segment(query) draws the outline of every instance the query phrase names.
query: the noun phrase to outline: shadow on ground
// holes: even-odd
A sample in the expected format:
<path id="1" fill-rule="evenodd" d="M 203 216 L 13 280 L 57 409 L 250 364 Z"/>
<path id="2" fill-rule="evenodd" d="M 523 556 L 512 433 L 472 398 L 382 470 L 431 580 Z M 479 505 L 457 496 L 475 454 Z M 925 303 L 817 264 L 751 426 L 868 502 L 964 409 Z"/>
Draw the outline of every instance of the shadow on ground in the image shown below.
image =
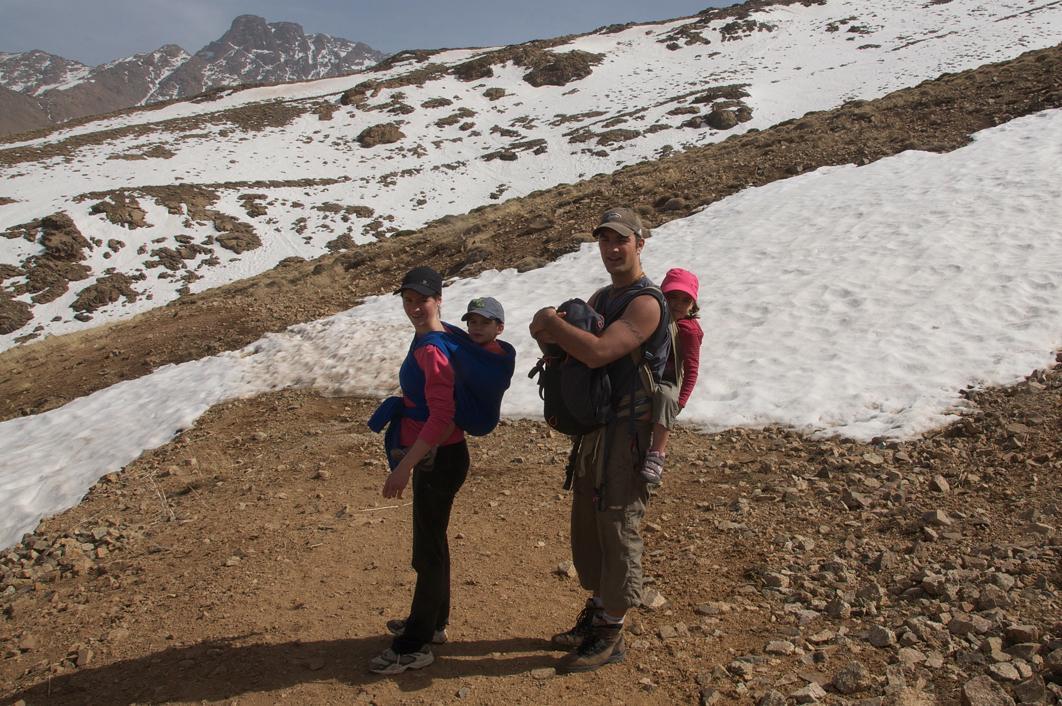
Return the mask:
<path id="1" fill-rule="evenodd" d="M 386 639 L 377 636 L 333 641 L 235 645 L 254 636 L 198 643 L 53 677 L 7 697 L 12 701 L 22 699 L 29 703 L 69 704 L 104 703 L 117 705 L 150 702 L 220 700 L 250 693 L 271 692 L 307 683 L 336 681 L 356 687 L 367 686 L 384 679 L 394 679 L 401 690 L 412 692 L 430 687 L 434 680 L 458 679 L 473 676 L 505 676 L 524 673 L 537 668 L 555 666 L 558 654 L 549 652 L 549 642 L 536 638 L 515 638 L 459 642 L 434 647 L 436 662 L 429 668 L 392 677 L 383 677 L 367 672 L 367 661 L 389 645 Z"/>

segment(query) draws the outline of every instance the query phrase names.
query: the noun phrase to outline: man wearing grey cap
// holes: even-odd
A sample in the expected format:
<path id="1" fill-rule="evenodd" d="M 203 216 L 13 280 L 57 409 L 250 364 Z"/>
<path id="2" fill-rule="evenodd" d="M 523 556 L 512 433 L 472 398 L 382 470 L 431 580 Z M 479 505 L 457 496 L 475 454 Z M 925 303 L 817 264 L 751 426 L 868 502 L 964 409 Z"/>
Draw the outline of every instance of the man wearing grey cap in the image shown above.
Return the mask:
<path id="1" fill-rule="evenodd" d="M 561 660 L 558 669 L 567 672 L 589 671 L 624 659 L 626 650 L 622 632 L 625 613 L 642 602 L 642 543 L 640 527 L 648 498 L 647 486 L 639 473 L 650 441 L 651 424 L 648 420 L 654 378 L 658 382 L 672 346 L 662 292 L 644 275 L 640 258 L 647 232 L 636 212 L 626 207 L 607 210 L 595 230 L 600 256 L 613 284 L 595 293 L 587 302 L 605 318 L 606 326 L 600 337 L 567 323 L 552 306 L 535 313 L 529 332 L 541 345 L 556 344 L 569 355 L 591 368 L 606 368 L 613 392 L 611 421 L 581 437 L 576 458 L 571 517 L 571 542 L 573 559 L 582 587 L 592 593 L 573 628 L 552 637 L 553 644 L 573 650 Z"/>

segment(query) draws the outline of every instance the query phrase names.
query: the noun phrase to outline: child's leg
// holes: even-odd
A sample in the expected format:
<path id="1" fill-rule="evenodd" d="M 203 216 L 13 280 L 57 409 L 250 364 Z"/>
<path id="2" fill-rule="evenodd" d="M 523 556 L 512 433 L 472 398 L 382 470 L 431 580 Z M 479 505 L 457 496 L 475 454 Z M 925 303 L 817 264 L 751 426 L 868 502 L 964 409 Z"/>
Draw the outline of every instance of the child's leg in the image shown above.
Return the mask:
<path id="1" fill-rule="evenodd" d="M 653 423 L 653 431 L 650 447 L 646 454 L 641 472 L 642 478 L 650 485 L 660 484 L 665 463 L 666 449 L 669 437 L 669 429 L 678 413 L 677 388 L 672 384 L 664 382 L 658 389 L 653 399 L 652 417 Z"/>
<path id="2" fill-rule="evenodd" d="M 669 429 L 661 423 L 656 423 L 653 428 L 652 441 L 651 440 L 650 450 L 665 455 L 669 436 Z"/>

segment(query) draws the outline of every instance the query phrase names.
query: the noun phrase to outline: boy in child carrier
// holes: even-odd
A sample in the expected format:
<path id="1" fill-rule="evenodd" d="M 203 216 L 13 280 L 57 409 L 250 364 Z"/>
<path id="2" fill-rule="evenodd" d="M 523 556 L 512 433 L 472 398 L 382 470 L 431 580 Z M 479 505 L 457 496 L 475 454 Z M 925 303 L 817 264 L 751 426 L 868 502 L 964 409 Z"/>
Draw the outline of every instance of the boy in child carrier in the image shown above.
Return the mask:
<path id="1" fill-rule="evenodd" d="M 669 431 L 678 415 L 686 405 L 697 381 L 698 376 L 700 349 L 703 338 L 703 331 L 697 319 L 699 315 L 699 306 L 697 302 L 699 283 L 695 274 L 680 268 L 673 268 L 666 273 L 661 288 L 667 300 L 672 320 L 677 326 L 676 354 L 668 358 L 662 381 L 654 395 L 652 410 L 653 432 L 652 441 L 642 468 L 642 476 L 648 484 L 657 485 L 661 483 L 665 462 Z"/>
<path id="2" fill-rule="evenodd" d="M 504 310 L 501 304 L 497 299 L 490 297 L 480 297 L 470 300 L 467 306 L 467 311 L 462 317 L 467 329 L 470 338 L 484 349 L 500 354 L 504 352 L 497 339 L 504 329 Z"/>

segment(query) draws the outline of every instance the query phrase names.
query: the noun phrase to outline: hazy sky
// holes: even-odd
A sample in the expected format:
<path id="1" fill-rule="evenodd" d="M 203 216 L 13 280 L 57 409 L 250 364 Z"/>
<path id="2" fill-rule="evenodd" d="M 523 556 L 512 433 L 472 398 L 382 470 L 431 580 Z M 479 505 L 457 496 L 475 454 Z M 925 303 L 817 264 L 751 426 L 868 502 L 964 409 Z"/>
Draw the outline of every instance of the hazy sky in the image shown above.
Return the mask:
<path id="1" fill-rule="evenodd" d="M 238 14 L 256 14 L 270 22 L 291 21 L 301 24 L 307 33 L 319 32 L 366 43 L 385 52 L 403 49 L 501 45 L 572 33 L 582 33 L 607 24 L 688 16 L 708 7 L 737 4 L 737 0 L 413 0 L 303 0 L 299 2 L 276 0 L 0 0 L 0 52 L 17 52 L 39 49 L 91 65 L 151 50 L 168 43 L 177 44 L 192 53 L 223 34 Z"/>

